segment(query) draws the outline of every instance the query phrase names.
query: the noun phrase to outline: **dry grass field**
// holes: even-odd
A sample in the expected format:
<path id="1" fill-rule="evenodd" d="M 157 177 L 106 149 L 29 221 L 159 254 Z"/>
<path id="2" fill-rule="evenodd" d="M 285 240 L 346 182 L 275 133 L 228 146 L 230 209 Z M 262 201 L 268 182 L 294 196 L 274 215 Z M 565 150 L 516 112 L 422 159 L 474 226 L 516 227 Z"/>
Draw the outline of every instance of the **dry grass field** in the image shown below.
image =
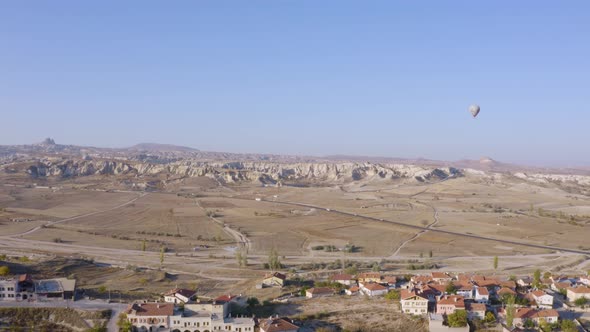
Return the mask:
<path id="1" fill-rule="evenodd" d="M 445 271 L 490 270 L 492 256 L 501 256 L 500 269 L 511 274 L 530 270 L 534 264 L 562 270 L 581 271 L 588 268 L 583 255 L 558 252 L 554 250 L 528 247 L 519 244 L 545 245 L 580 250 L 590 250 L 588 242 L 590 201 L 588 197 L 564 191 L 558 184 L 533 184 L 508 176 L 486 177 L 469 175 L 432 184 L 407 181 L 352 183 L 337 186 L 281 187 L 266 187 L 244 184 L 222 187 L 211 178 L 172 179 L 158 191 L 149 192 L 112 190 L 113 184 L 109 181 L 103 188 L 93 179 L 68 180 L 58 189 L 0 186 L 0 242 L 0 252 L 55 252 L 61 255 L 82 255 L 119 266 L 136 265 L 151 269 L 161 269 L 201 281 L 212 287 L 211 291 L 255 291 L 254 284 L 265 272 L 262 266 L 272 248 L 278 252 L 287 269 L 295 269 L 307 263 L 329 263 L 341 259 L 362 262 L 377 262 L 384 259 L 435 263 Z M 434 232 L 435 229 L 490 237 L 520 243 L 510 244 Z M 242 246 L 247 248 L 248 266 L 240 268 L 235 257 L 236 249 Z M 126 289 L 123 275 L 104 277 Z M 387 221 L 432 228 L 428 231 L 392 224 Z M 168 249 L 164 265 L 159 264 L 159 252 L 163 246 Z M 397 273 L 406 273 L 407 263 L 399 263 Z M 347 254 L 339 250 L 353 244 L 355 251 Z M 332 247 L 337 251 L 313 250 L 319 246 Z M 15 223 L 11 218 L 27 218 L 32 221 Z M 264 290 L 261 297 L 278 295 Z"/>

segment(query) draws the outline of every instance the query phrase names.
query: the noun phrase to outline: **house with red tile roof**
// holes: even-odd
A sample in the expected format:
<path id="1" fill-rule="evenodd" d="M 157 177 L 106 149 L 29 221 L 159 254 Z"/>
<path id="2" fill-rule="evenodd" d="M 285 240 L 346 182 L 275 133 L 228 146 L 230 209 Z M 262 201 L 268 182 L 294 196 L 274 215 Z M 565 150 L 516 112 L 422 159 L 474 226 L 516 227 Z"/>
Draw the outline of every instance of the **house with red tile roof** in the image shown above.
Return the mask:
<path id="1" fill-rule="evenodd" d="M 466 308 L 469 320 L 478 319 L 482 320 L 485 318 L 486 310 L 486 305 L 482 303 L 466 303 Z"/>
<path id="2" fill-rule="evenodd" d="M 531 308 L 517 308 L 515 312 L 513 324 L 517 326 L 521 326 L 525 324 L 527 320 L 530 320 L 537 324 L 543 319 L 548 323 L 553 323 L 557 322 L 559 318 L 559 314 L 556 310 L 552 309 L 539 310 Z"/>
<path id="3" fill-rule="evenodd" d="M 348 286 L 355 284 L 356 284 L 356 281 L 352 275 L 348 274 L 335 274 L 337 275 L 332 275 L 329 279 L 331 280 L 330 281 L 339 283 Z"/>
<path id="4" fill-rule="evenodd" d="M 501 298 L 506 295 L 510 295 L 515 296 L 518 294 L 515 291 L 509 288 L 503 287 L 505 288 L 500 289 L 497 293 L 498 297 Z"/>
<path id="5" fill-rule="evenodd" d="M 360 291 L 364 294 L 371 297 L 376 296 L 382 296 L 388 293 L 388 288 L 380 284 L 376 283 L 362 283 L 364 284 L 360 284 Z"/>
<path id="6" fill-rule="evenodd" d="M 436 314 L 448 315 L 454 313 L 456 310 L 465 309 L 465 304 L 463 296 L 453 295 L 446 295 L 442 297 L 437 301 L 436 310 Z"/>
<path id="7" fill-rule="evenodd" d="M 553 308 L 553 304 L 554 300 L 553 296 L 548 294 L 545 292 L 541 290 L 536 290 L 534 291 L 529 293 L 529 297 L 535 302 L 537 306 L 541 308 L 545 308 L 549 309 Z"/>
<path id="8" fill-rule="evenodd" d="M 590 288 L 589 288 L 585 286 L 580 286 L 578 287 L 571 287 L 567 288 L 567 297 L 569 301 L 573 302 L 581 298 L 585 298 L 589 300 L 590 300 Z"/>
<path id="9" fill-rule="evenodd" d="M 174 314 L 174 303 L 135 303 L 129 305 L 125 312 L 128 320 L 132 326 L 141 331 L 156 331 L 160 329 L 166 329 L 170 328 L 169 317 Z"/>
<path id="10" fill-rule="evenodd" d="M 345 290 L 345 293 L 350 296 L 358 295 L 360 291 L 360 288 L 357 286 L 353 286 L 348 289 Z"/>
<path id="11" fill-rule="evenodd" d="M 428 311 L 428 299 L 418 294 L 414 291 L 405 290 L 405 289 L 400 292 L 400 300 L 402 312 L 407 314 L 418 315 L 426 315 Z"/>
<path id="12" fill-rule="evenodd" d="M 326 287 L 314 287 L 316 288 L 311 288 L 306 290 L 306 297 L 309 298 L 314 298 L 325 297 L 334 295 L 334 293 L 333 289 Z"/>
<path id="13" fill-rule="evenodd" d="M 479 303 L 488 303 L 489 301 L 490 294 L 487 288 L 485 287 L 476 287 L 475 290 L 475 301 Z"/>
<path id="14" fill-rule="evenodd" d="M 281 318 L 270 318 L 265 320 L 261 320 L 259 324 L 260 332 L 295 332 L 299 331 L 299 327 L 295 325 L 291 322 L 285 319 Z"/>
<path id="15" fill-rule="evenodd" d="M 382 278 L 382 277 L 381 273 L 377 272 L 366 272 L 368 273 L 363 273 L 359 274 L 357 279 L 358 279 L 359 284 L 362 283 L 370 283 L 368 282 L 380 283 Z"/>
<path id="16" fill-rule="evenodd" d="M 447 283 L 453 280 L 453 279 L 451 276 L 444 272 L 431 272 L 431 278 L 434 282 L 441 283 Z"/>
<path id="17" fill-rule="evenodd" d="M 271 287 L 275 286 L 282 287 L 285 285 L 286 277 L 286 275 L 278 272 L 273 272 L 275 273 L 267 274 L 262 281 L 262 285 L 267 287 Z"/>

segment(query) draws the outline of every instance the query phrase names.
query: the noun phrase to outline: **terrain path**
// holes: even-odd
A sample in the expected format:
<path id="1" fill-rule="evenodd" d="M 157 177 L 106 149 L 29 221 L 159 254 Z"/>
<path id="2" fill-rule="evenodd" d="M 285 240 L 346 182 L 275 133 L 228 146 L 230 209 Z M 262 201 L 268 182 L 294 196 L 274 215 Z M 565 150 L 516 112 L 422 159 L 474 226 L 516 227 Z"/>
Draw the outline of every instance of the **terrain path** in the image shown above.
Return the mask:
<path id="1" fill-rule="evenodd" d="M 426 226 L 426 228 L 420 231 L 414 235 L 414 236 L 400 244 L 400 245 L 397 249 L 389 258 L 396 258 L 399 254 L 399 253 L 403 248 L 406 245 L 414 240 L 418 238 L 423 234 L 429 231 L 431 227 L 432 227 L 439 223 L 438 210 L 433 206 L 428 205 L 433 209 L 433 214 L 434 222 Z"/>
<path id="2" fill-rule="evenodd" d="M 242 233 L 228 226 L 222 221 L 218 219 L 214 216 L 208 216 L 209 218 L 221 227 L 222 227 L 225 232 L 229 235 L 234 238 L 238 247 L 243 246 L 246 248 L 247 252 L 249 252 L 251 248 L 251 240 Z M 195 204 L 200 208 L 206 212 L 205 208 L 201 206 L 198 200 L 195 200 Z"/>
<path id="3" fill-rule="evenodd" d="M 80 215 L 46 223 L 46 224 L 42 226 L 38 226 L 34 228 L 24 232 L 10 235 L 11 236 L 18 236 L 20 237 L 31 234 L 35 232 L 44 227 L 45 227 L 65 222 L 87 217 L 103 213 L 112 211 L 123 207 L 133 203 L 139 199 L 148 195 L 148 193 L 142 192 L 136 197 L 126 202 L 111 208 L 103 210 Z"/>

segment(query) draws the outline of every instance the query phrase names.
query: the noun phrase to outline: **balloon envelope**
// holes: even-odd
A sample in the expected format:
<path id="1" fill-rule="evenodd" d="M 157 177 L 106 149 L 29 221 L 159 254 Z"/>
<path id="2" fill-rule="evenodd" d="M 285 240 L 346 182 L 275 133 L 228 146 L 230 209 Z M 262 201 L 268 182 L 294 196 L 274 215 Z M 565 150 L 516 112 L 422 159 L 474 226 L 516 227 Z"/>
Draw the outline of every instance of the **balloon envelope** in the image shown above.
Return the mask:
<path id="1" fill-rule="evenodd" d="M 471 113 L 474 118 L 478 115 L 480 111 L 480 107 L 478 105 L 474 104 L 469 106 L 469 112 Z"/>

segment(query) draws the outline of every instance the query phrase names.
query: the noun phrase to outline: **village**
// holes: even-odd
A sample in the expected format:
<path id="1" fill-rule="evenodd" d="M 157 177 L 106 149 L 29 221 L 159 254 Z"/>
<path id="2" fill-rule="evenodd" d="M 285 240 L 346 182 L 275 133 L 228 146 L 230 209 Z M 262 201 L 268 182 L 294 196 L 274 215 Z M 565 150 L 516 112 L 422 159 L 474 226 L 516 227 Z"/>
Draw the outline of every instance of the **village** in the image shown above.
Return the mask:
<path id="1" fill-rule="evenodd" d="M 118 318 L 120 331 L 200 332 L 223 331 L 251 332 L 311 331 L 304 322 L 288 317 L 281 317 L 271 312 L 264 317 L 253 314 L 252 308 L 269 304 L 326 300 L 337 302 L 343 297 L 385 298 L 389 310 L 426 320 L 430 332 L 507 331 L 511 332 L 522 331 L 586 331 L 583 323 L 590 315 L 590 276 L 578 276 L 553 275 L 536 270 L 532 276 L 504 277 L 477 274 L 436 272 L 413 275 L 391 275 L 378 272 L 366 272 L 355 275 L 343 273 L 333 274 L 323 280 L 317 280 L 307 283 L 296 292 L 290 292 L 262 304 L 257 298 L 241 294 L 226 294 L 213 298 L 199 296 L 197 290 L 175 288 L 161 295 L 159 300 L 137 301 L 128 305 Z M 0 278 L 0 302 L 23 302 L 74 301 L 82 295 L 75 290 L 76 280 L 63 278 L 47 280 L 34 280 L 30 274 Z M 285 290 L 292 283 L 300 284 L 300 280 L 289 279 L 285 273 L 273 272 L 266 275 L 257 286 L 264 288 L 275 287 Z"/>

